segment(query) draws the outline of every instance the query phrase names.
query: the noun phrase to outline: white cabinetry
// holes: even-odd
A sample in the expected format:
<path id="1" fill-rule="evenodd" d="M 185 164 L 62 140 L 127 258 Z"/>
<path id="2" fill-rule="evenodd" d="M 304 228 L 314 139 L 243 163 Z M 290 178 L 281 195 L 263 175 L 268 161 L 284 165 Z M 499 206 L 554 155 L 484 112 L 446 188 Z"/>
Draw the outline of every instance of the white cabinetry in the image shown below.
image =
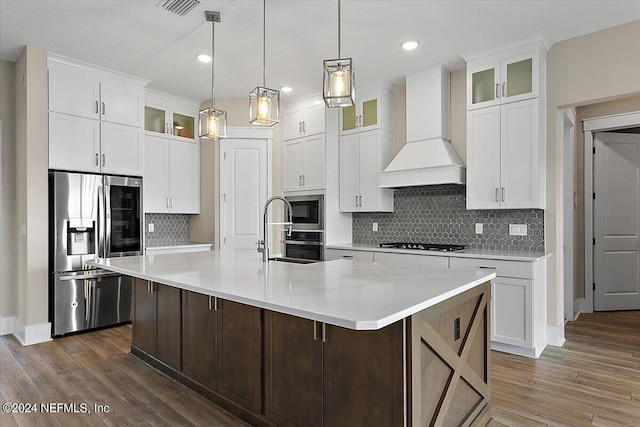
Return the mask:
<path id="1" fill-rule="evenodd" d="M 341 108 L 340 133 L 344 135 L 376 129 L 382 129 L 393 132 L 393 105 L 394 87 L 386 84 L 379 84 L 364 88 L 358 88 L 356 95 L 356 106 Z"/>
<path id="2" fill-rule="evenodd" d="M 328 261 L 340 259 L 344 259 L 351 260 L 373 262 L 374 260 L 374 254 L 372 251 L 368 251 L 341 249 L 325 249 L 325 260 Z"/>
<path id="3" fill-rule="evenodd" d="M 284 191 L 289 192 L 303 190 L 316 190 L 325 188 L 325 134 L 321 133 L 313 136 L 294 139 L 295 140 L 284 141 L 285 173 Z"/>
<path id="4" fill-rule="evenodd" d="M 510 261 L 450 257 L 450 269 L 483 269 L 496 272 L 497 277 L 492 281 L 491 306 L 491 340 L 493 349 L 536 358 L 541 354 L 546 345 L 546 260 L 532 262 Z"/>
<path id="5" fill-rule="evenodd" d="M 89 172 L 97 172 L 141 176 L 143 167 L 143 111 L 144 89 L 146 81 L 99 68 L 92 69 L 89 65 L 80 63 L 50 54 L 48 61 L 49 83 L 49 168 Z"/>
<path id="6" fill-rule="evenodd" d="M 200 212 L 200 155 L 199 138 L 194 133 L 196 128 L 195 123 L 199 105 L 194 102 L 154 92 L 150 94 L 145 116 L 145 156 L 144 179 L 145 184 L 144 199 L 144 210 L 148 213 L 165 213 L 196 214 Z M 182 128 L 176 129 L 176 124 Z M 171 122 L 166 120 L 176 120 Z"/>
<path id="7" fill-rule="evenodd" d="M 393 142 L 391 133 L 379 129 L 345 135 L 340 138 L 340 211 L 346 212 L 384 211 L 389 212 L 393 211 L 393 190 L 379 188 L 379 174 L 391 161 L 393 154 Z"/>
<path id="8" fill-rule="evenodd" d="M 284 192 L 293 192 L 311 190 L 323 190 L 326 186 L 326 167 L 325 152 L 326 148 L 325 135 L 325 104 L 319 95 L 288 104 L 284 109 Z"/>
<path id="9" fill-rule="evenodd" d="M 544 81 L 546 61 L 544 48 L 538 43 L 469 61 L 467 72 L 468 92 L 467 111 L 467 209 L 510 209 L 545 208 L 545 122 Z"/>
<path id="10" fill-rule="evenodd" d="M 445 256 L 431 256 L 419 254 L 391 253 L 387 252 L 374 252 L 374 262 L 385 262 L 394 263 L 412 266 L 416 266 L 428 268 L 432 268 L 449 269 L 449 258 Z"/>

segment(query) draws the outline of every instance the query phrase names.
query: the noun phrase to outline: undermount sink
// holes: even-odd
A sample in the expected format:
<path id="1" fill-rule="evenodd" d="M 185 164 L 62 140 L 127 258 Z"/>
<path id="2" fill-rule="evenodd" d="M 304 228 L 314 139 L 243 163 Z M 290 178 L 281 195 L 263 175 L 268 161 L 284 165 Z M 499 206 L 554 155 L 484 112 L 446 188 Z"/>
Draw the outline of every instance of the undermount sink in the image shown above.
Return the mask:
<path id="1" fill-rule="evenodd" d="M 285 262 L 289 263 L 304 264 L 308 264 L 317 262 L 321 262 L 320 261 L 314 260 L 295 258 L 279 257 L 273 257 L 268 259 L 270 261 Z"/>

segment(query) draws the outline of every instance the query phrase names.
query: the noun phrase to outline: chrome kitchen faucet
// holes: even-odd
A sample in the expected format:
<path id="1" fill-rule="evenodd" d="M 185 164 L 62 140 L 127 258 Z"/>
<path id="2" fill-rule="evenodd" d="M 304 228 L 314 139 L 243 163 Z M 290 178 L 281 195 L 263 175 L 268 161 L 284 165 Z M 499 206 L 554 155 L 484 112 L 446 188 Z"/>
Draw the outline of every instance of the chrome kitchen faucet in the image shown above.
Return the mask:
<path id="1" fill-rule="evenodd" d="M 257 242 L 257 251 L 261 253 L 263 262 L 268 262 L 269 258 L 268 234 L 267 227 L 269 225 L 288 225 L 287 237 L 291 237 L 293 220 L 293 210 L 291 205 L 283 196 L 271 196 L 265 204 L 263 214 L 263 239 Z M 289 221 L 287 222 L 267 223 L 268 206 L 275 200 L 280 200 L 284 202 L 287 207 L 289 217 Z"/>

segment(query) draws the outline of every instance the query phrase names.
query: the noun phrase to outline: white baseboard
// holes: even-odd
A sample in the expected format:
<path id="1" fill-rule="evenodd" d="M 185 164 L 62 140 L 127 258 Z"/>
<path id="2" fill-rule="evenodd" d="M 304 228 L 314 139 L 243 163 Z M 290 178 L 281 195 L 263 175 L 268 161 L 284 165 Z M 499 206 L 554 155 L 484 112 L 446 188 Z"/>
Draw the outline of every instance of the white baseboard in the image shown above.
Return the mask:
<path id="1" fill-rule="evenodd" d="M 20 320 L 14 317 L 14 335 L 23 346 L 35 344 L 52 340 L 51 339 L 51 324 L 50 322 L 34 325 L 24 326 Z"/>
<path id="2" fill-rule="evenodd" d="M 0 316 L 0 336 L 7 335 L 15 333 L 14 332 L 15 317 L 14 316 L 4 317 Z"/>
<path id="3" fill-rule="evenodd" d="M 491 349 L 497 351 L 536 359 L 540 356 L 545 349 L 546 345 L 541 347 L 533 348 L 528 348 L 507 344 L 491 341 Z"/>
<path id="4" fill-rule="evenodd" d="M 565 342 L 565 336 L 564 321 L 557 325 L 547 325 L 546 332 L 547 344 L 557 347 L 562 347 Z"/>
<path id="5" fill-rule="evenodd" d="M 593 312 L 593 307 L 588 306 L 587 300 L 584 298 L 579 298 L 579 311 L 582 312 L 589 313 Z"/>

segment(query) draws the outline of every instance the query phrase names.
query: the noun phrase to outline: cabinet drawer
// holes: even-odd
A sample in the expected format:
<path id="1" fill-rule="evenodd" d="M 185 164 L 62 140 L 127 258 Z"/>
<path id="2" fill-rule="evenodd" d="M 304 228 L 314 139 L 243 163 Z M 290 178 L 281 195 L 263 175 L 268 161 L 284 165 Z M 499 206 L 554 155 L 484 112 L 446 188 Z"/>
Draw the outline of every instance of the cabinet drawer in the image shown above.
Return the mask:
<path id="1" fill-rule="evenodd" d="M 449 258 L 444 256 L 432 256 L 413 254 L 390 253 L 384 252 L 376 252 L 373 259 L 377 262 L 388 262 L 409 265 L 423 267 L 449 269 Z"/>
<path id="2" fill-rule="evenodd" d="M 364 261 L 373 262 L 374 258 L 374 253 L 369 251 L 338 250 L 336 249 L 327 249 L 325 252 L 325 260 L 348 259 L 360 261 Z"/>
<path id="3" fill-rule="evenodd" d="M 533 279 L 533 262 L 513 261 L 496 260 L 486 259 L 460 258 L 450 257 L 450 269 L 486 269 L 495 271 L 496 275 L 502 277 L 509 277 L 529 279 Z"/>

